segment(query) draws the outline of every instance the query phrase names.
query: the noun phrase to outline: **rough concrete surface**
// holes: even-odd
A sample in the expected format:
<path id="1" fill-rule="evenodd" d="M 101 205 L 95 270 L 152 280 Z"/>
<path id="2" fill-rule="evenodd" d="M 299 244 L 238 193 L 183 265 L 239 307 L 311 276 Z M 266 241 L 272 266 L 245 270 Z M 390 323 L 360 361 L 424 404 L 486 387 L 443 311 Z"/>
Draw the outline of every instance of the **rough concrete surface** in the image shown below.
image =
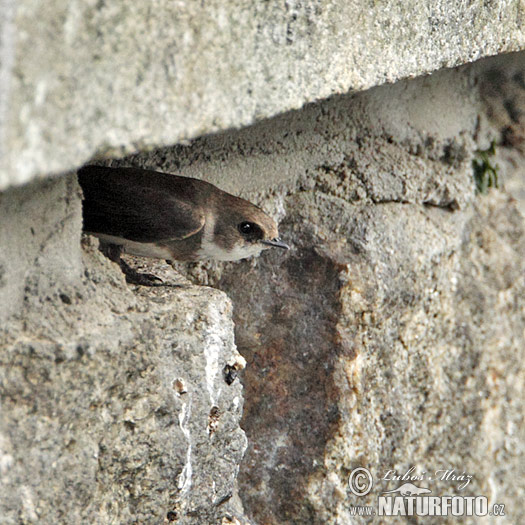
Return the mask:
<path id="1" fill-rule="evenodd" d="M 381 479 L 389 469 L 401 474 L 411 467 L 431 475 L 444 468 L 473 477 L 466 488 L 450 479 L 419 481 L 435 495 L 485 495 L 491 504 L 504 503 L 506 515 L 495 523 L 519 523 L 525 509 L 524 361 L 525 339 L 525 250 L 523 201 L 509 192 L 521 184 L 524 162 L 520 144 L 523 56 L 516 54 L 313 104 L 248 128 L 197 139 L 191 145 L 160 149 L 107 163 L 145 166 L 204 178 L 260 204 L 281 220 L 281 234 L 294 248 L 287 254 L 267 252 L 257 259 L 237 263 L 175 264 L 181 273 L 202 284 L 212 284 L 228 293 L 189 284 L 164 264 L 132 260 L 180 287 L 146 288 L 127 286 L 117 266 L 104 259 L 88 237 L 80 247 L 79 191 L 72 176 L 5 192 L 0 203 L 0 237 L 10 251 L 0 255 L 5 270 L 0 285 L 2 305 L 13 297 L 0 331 L 0 523 L 177 523 L 338 524 L 378 522 L 370 518 L 352 516 L 354 505 L 376 505 L 378 493 L 399 486 Z M 499 189 L 476 195 L 471 162 L 496 139 L 496 160 L 501 163 Z M 355 467 L 369 467 L 376 483 L 367 497 L 352 496 L 347 483 Z M 227 365 L 243 367 L 236 345 L 249 364 L 236 380 Z M 243 403 L 240 379 L 244 384 L 243 424 L 249 443 L 238 426 Z M 491 89 L 495 70 L 504 80 Z M 461 523 L 477 523 L 479 518 L 462 517 Z"/>
<path id="2" fill-rule="evenodd" d="M 506 518 L 497 518 L 501 523 L 518 523 L 523 512 L 525 449 L 523 393 L 525 337 L 525 246 L 523 205 L 508 189 L 522 185 L 524 160 L 490 123 L 486 84 L 493 69 L 514 67 L 510 80 L 514 100 L 524 92 L 516 73 L 522 71 L 523 55 L 516 54 L 345 97 L 336 97 L 243 130 L 199 139 L 192 144 L 134 156 L 112 164 L 148 166 L 206 179 L 258 202 L 282 220 L 283 238 L 293 246 L 289 254 L 265 253 L 257 260 L 226 264 L 178 265 L 197 282 L 211 283 L 226 291 L 233 301 L 237 346 L 249 363 L 243 380 L 246 390 L 243 423 L 250 444 L 240 472 L 240 495 L 247 513 L 255 523 L 367 523 L 375 520 L 352 516 L 354 505 L 377 505 L 377 495 L 401 484 L 380 479 L 391 469 L 401 475 L 411 467 L 435 478 L 418 483 L 436 495 L 487 496 L 489 503 L 505 503 Z M 500 169 L 500 188 L 483 195 L 475 194 L 472 162 L 495 138 L 498 142 L 497 159 L 514 150 L 516 157 Z M 347 485 L 351 470 L 361 466 L 371 469 L 376 487 L 364 498 L 353 497 Z M 454 469 L 454 475 L 472 475 L 467 487 L 450 479 L 436 481 L 436 470 Z M 477 518 L 463 518 L 464 523 L 477 523 Z"/>
<path id="3" fill-rule="evenodd" d="M 245 414 L 243 424 L 251 444 L 240 475 L 241 493 L 247 511 L 257 523 L 353 523 L 350 506 L 366 503 L 375 506 L 379 492 L 395 488 L 400 484 L 376 481 L 390 469 L 403 473 L 415 465 L 419 473 L 451 468 L 474 475 L 474 481 L 462 492 L 454 482 L 421 482 L 435 494 L 486 495 L 491 502 L 505 503 L 509 524 L 518 520 L 523 510 L 524 439 L 523 428 L 523 359 L 525 247 L 523 220 L 510 200 L 503 196 L 482 204 L 470 218 L 439 209 L 389 203 L 368 207 L 352 206 L 331 197 L 307 192 L 288 201 L 287 235 L 300 240 L 285 261 L 273 256 L 253 267 L 224 272 L 219 282 L 236 304 L 236 336 L 239 349 L 247 358 Z M 377 485 L 368 498 L 355 498 L 347 488 L 349 472 L 360 465 L 371 469 Z M 333 223 L 339 224 L 346 236 L 333 235 Z"/>
<path id="4" fill-rule="evenodd" d="M 57 280 L 68 285 L 79 279 L 81 272 L 81 251 L 80 247 L 81 225 L 81 212 L 80 191 L 78 185 L 71 177 L 64 177 L 54 180 L 40 181 L 30 186 L 12 189 L 0 194 L 0 327 L 10 315 L 20 310 L 23 303 L 26 284 L 36 275 L 42 281 L 46 280 L 50 289 Z"/>
<path id="5" fill-rule="evenodd" d="M 384 2 L 329 0 L 243 2 L 238 0 L 197 2 L 158 0 L 154 2 L 54 1 L 41 2 L 1 0 L 0 5 L 0 188 L 27 182 L 34 177 L 67 171 L 96 155 L 109 155 L 169 144 L 219 130 L 244 125 L 334 94 L 361 90 L 377 85 L 472 61 L 481 57 L 524 48 L 523 7 L 521 0 L 463 2 L 459 0 Z"/>
<path id="6" fill-rule="evenodd" d="M 492 162 L 498 169 L 500 183 L 509 194 L 519 201 L 518 207 L 525 217 L 525 166 L 523 159 L 525 152 L 525 53 L 511 54 L 492 61 L 487 61 L 480 78 L 480 90 L 483 103 L 486 108 L 486 118 L 498 133 L 502 147 L 498 148 Z"/>
<path id="7" fill-rule="evenodd" d="M 235 494 L 237 473 L 247 440 L 239 425 L 243 402 L 241 384 L 232 374 L 244 364 L 234 345 L 230 302 L 223 292 L 178 281 L 179 285 L 156 288 L 127 287 L 119 268 L 101 255 L 96 242 L 87 238 L 83 245 L 82 278 L 72 283 L 58 278 L 51 282 L 43 269 L 26 279 L 24 307 L 0 329 L 0 524 L 135 523 L 139 524 L 245 522 Z M 152 270 L 172 284 L 174 271 L 161 263 Z"/>

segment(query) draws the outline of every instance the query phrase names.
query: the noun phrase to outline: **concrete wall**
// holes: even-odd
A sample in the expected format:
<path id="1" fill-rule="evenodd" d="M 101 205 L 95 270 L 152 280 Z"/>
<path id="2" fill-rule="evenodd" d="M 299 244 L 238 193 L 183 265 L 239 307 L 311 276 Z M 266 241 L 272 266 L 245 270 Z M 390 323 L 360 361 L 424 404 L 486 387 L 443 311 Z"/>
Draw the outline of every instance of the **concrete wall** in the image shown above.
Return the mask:
<path id="1" fill-rule="evenodd" d="M 487 496 L 489 503 L 504 503 L 508 523 L 518 523 L 523 513 L 525 449 L 523 392 L 525 335 L 524 54 L 517 53 L 349 94 L 337 95 L 523 46 L 520 3 L 416 3 L 394 10 L 391 5 L 337 2 L 236 5 L 158 3 L 156 11 L 145 4 L 35 3 L 16 6 L 4 1 L 0 43 L 1 93 L 2 188 L 64 170 L 70 173 L 6 190 L 0 194 L 0 523 L 171 523 L 369 523 L 371 519 L 352 516 L 354 505 L 376 505 L 378 495 L 399 485 L 381 479 L 388 470 L 434 473 L 443 468 L 474 476 L 463 490 L 452 479 L 420 481 L 436 495 Z M 126 285 L 120 269 L 101 255 L 93 238 L 81 237 L 81 196 L 73 170 L 96 152 L 116 156 L 97 159 L 104 164 L 141 166 L 202 178 L 258 203 L 281 221 L 281 232 L 293 250 L 235 263 L 175 264 L 176 272 L 164 263 L 129 258 L 129 263 L 161 276 L 168 286 L 153 289 Z M 500 185 L 486 194 L 476 194 L 472 161 L 494 141 Z M 375 485 L 366 498 L 353 495 L 347 483 L 355 467 L 369 468 Z M 223 129 L 246 124 L 333 94 L 328 98 L 236 130 Z M 181 145 L 161 146 L 216 130 L 223 130 Z"/>
<path id="2" fill-rule="evenodd" d="M 511 523 L 522 510 L 524 449 L 523 394 L 525 255 L 523 124 L 525 59 L 516 54 L 349 96 L 337 97 L 241 130 L 201 139 L 188 147 L 167 148 L 109 163 L 150 167 L 209 179 L 234 192 L 236 187 L 282 219 L 281 230 L 293 249 L 285 255 L 268 253 L 256 260 L 232 264 L 178 265 L 178 269 L 198 283 L 210 283 L 226 291 L 233 300 L 236 342 L 248 365 L 243 379 L 246 390 L 243 423 L 250 444 L 240 470 L 240 493 L 246 513 L 256 523 L 366 523 L 352 516 L 352 506 L 368 504 L 377 509 L 377 496 L 402 484 L 380 480 L 390 469 L 402 474 L 415 465 L 417 475 L 435 476 L 418 483 L 436 495 L 485 496 L 493 503 L 505 503 Z M 483 195 L 475 192 L 473 163 L 494 139 L 500 144 L 490 162 L 498 166 L 500 188 Z M 355 497 L 348 489 L 349 473 L 356 467 L 368 467 L 376 481 L 367 498 Z M 452 480 L 435 480 L 440 469 L 473 476 L 467 488 Z"/>
<path id="3" fill-rule="evenodd" d="M 242 387 L 238 378 L 232 381 L 225 375 L 245 365 L 234 344 L 230 300 L 220 291 L 186 284 L 181 288 L 133 289 L 126 285 L 122 275 L 97 249 L 97 243 L 87 238 L 80 249 L 78 230 L 66 240 L 60 231 L 54 240 L 41 244 L 41 251 L 34 257 L 37 262 L 18 282 L 24 293 L 22 308 L 0 327 L 0 524 L 39 523 L 161 523 L 175 520 L 179 523 L 213 523 L 243 515 L 236 498 L 236 477 L 247 439 L 238 424 L 242 411 Z M 50 194 L 65 184 L 76 189 L 69 198 L 77 209 L 80 202 L 74 176 L 46 183 Z M 70 267 L 67 252 L 70 246 L 78 257 L 75 261 L 76 280 L 58 274 L 58 270 Z M 41 210 L 42 196 L 32 202 L 27 200 L 15 216 Z M 63 258 L 53 260 L 48 253 L 62 239 Z M 62 218 L 70 226 L 78 223 L 78 213 Z M 10 305 L 2 288 L 2 306 Z M 161 264 L 156 274 L 164 275 Z"/>
<path id="4" fill-rule="evenodd" d="M 122 0 L 109 3 L 58 0 L 29 2 L 2 1 L 0 11 L 0 189 L 25 182 L 35 177 L 69 170 L 96 155 L 117 155 L 150 146 L 171 144 L 218 130 L 244 125 L 334 94 L 355 91 L 471 61 L 484 56 L 521 49 L 525 44 L 522 3 L 518 0 L 499 2 L 464 2 L 460 0 L 381 2 L 326 0 L 250 2 L 214 0 L 203 3 L 161 0 L 154 4 Z"/>

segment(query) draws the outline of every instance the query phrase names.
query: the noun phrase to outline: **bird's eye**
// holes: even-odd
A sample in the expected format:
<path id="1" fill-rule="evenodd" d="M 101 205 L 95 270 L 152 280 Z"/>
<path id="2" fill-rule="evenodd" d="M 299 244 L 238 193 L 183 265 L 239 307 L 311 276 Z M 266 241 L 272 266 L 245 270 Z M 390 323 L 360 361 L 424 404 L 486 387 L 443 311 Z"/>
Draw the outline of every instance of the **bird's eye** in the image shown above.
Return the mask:
<path id="1" fill-rule="evenodd" d="M 245 221 L 238 225 L 238 228 L 241 234 L 245 235 L 249 235 L 253 233 L 256 229 L 256 225 L 254 223 Z"/>

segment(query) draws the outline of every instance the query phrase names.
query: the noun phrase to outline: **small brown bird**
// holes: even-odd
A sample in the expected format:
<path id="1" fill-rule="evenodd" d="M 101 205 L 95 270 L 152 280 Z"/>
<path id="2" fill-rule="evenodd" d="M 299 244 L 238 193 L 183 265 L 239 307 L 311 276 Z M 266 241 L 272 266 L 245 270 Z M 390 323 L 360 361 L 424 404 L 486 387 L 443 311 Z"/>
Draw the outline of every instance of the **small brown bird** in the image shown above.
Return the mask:
<path id="1" fill-rule="evenodd" d="M 180 176 L 135 168 L 112 168 L 96 166 L 85 166 L 78 171 L 78 178 L 84 194 L 83 209 L 84 231 L 96 236 L 106 245 L 120 247 L 116 258 L 120 261 L 120 253 L 171 260 L 192 261 L 207 259 L 230 261 L 257 255 L 264 249 L 271 247 L 289 248 L 279 240 L 276 222 L 259 208 L 246 200 L 233 196 L 204 181 Z"/>

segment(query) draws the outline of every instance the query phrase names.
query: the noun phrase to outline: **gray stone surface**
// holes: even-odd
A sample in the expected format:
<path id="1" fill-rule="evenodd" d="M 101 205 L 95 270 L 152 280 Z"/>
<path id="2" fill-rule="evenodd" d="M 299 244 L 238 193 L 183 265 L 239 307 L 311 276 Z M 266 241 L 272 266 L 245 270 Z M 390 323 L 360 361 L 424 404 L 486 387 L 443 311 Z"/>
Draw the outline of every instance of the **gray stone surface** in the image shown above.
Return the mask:
<path id="1" fill-rule="evenodd" d="M 78 261 L 76 281 L 59 276 L 58 270 L 70 268 L 64 257 L 56 260 L 50 247 L 58 248 L 58 242 L 34 243 L 29 251 L 18 254 L 18 261 L 39 260 L 25 280 L 8 272 L 24 292 L 23 304 L 0 328 L 0 523 L 4 525 L 27 524 L 118 523 L 157 524 L 173 521 L 184 524 L 207 523 L 246 523 L 236 496 L 236 477 L 247 439 L 239 426 L 243 403 L 242 387 L 238 379 L 226 383 L 225 367 L 243 368 L 243 361 L 234 344 L 230 302 L 223 292 L 173 279 L 174 271 L 161 263 L 152 269 L 170 285 L 162 288 L 136 288 L 126 285 L 119 268 L 101 255 L 94 240 L 86 238 Z M 45 183 L 49 197 L 60 186 L 78 211 L 78 187 L 73 177 Z M 80 255 L 78 215 L 61 219 L 76 226 L 74 235 L 66 240 L 61 231 L 55 232 L 65 250 L 69 242 Z M 13 213 L 14 217 L 33 216 L 26 203 Z M 57 205 L 54 219 L 60 216 L 63 205 Z M 41 224 L 50 235 L 50 223 Z"/>
<path id="2" fill-rule="evenodd" d="M 219 282 L 236 304 L 237 344 L 248 361 L 244 423 L 250 445 L 240 476 L 241 494 L 249 515 L 258 523 L 364 523 L 352 517 L 351 506 L 367 504 L 377 508 L 377 496 L 383 491 L 395 488 L 401 483 L 378 481 L 391 469 L 401 474 L 414 465 L 418 475 L 448 468 L 472 475 L 474 480 L 461 492 L 452 481 L 420 481 L 419 486 L 431 488 L 433 495 L 486 495 L 491 503 L 505 503 L 509 522 L 514 524 L 522 513 L 524 460 L 523 393 L 525 258 L 524 220 L 507 196 L 492 197 L 468 214 L 394 202 L 370 206 L 350 205 L 337 198 L 308 192 L 288 200 L 287 233 L 297 239 L 294 252 L 284 261 L 273 256 L 253 269 L 241 268 L 224 272 Z M 349 472 L 360 465 L 369 468 L 375 479 L 375 487 L 367 498 L 354 497 L 348 489 Z M 256 285 L 259 280 L 272 283 L 268 288 Z M 334 223 L 341 229 L 334 234 Z"/>
<path id="3" fill-rule="evenodd" d="M 474 476 L 463 492 L 451 481 L 426 481 L 434 495 L 486 495 L 491 503 L 505 503 L 508 523 L 519 523 L 523 514 L 525 449 L 524 418 L 525 251 L 523 201 L 512 193 L 520 187 L 525 159 L 520 149 L 521 103 L 512 111 L 525 91 L 520 82 L 523 56 L 518 54 L 313 104 L 245 129 L 202 138 L 187 146 L 159 149 L 111 163 L 146 166 L 203 178 L 257 202 L 281 220 L 283 237 L 294 247 L 289 253 L 265 253 L 258 259 L 236 263 L 176 265 L 180 272 L 201 284 L 212 284 L 229 293 L 189 284 L 164 264 L 132 260 L 180 287 L 149 289 L 126 286 L 118 267 L 102 257 L 89 237 L 80 245 L 79 189 L 71 176 L 11 190 L 0 195 L 1 280 L 0 385 L 0 523 L 160 523 L 169 519 L 189 525 L 239 523 L 366 523 L 367 519 L 352 517 L 352 505 L 375 504 L 377 493 L 398 486 L 379 479 L 389 468 L 401 473 L 413 466 L 428 473 L 449 467 Z M 474 191 L 472 159 L 495 138 L 498 142 L 496 157 L 501 164 L 501 188 L 479 196 Z M 242 462 L 246 439 L 239 427 L 243 397 L 239 379 L 228 385 L 223 374 L 225 364 L 243 363 L 233 343 L 232 315 L 235 322 L 235 343 L 249 364 L 244 375 L 244 427 L 249 446 Z M 352 468 L 369 467 L 377 482 L 367 498 L 352 497 L 346 484 Z M 504 79 L 494 91 L 493 69 Z"/>
<path id="4" fill-rule="evenodd" d="M 9 316 L 19 311 L 22 306 L 25 294 L 35 276 L 39 276 L 41 282 L 47 281 L 47 292 L 55 295 L 59 291 L 52 289 L 58 281 L 66 287 L 70 286 L 81 277 L 81 251 L 80 246 L 81 224 L 81 211 L 80 190 L 73 177 L 62 177 L 55 180 L 40 181 L 28 187 L 14 188 L 0 194 L 0 326 L 4 325 Z"/>
<path id="5" fill-rule="evenodd" d="M 460 205 L 470 198 L 470 182 L 448 176 L 455 172 L 458 163 L 465 162 L 475 147 L 473 136 L 478 122 L 476 76 L 473 68 L 457 68 L 434 75 L 372 89 L 363 94 L 333 97 L 323 103 L 308 105 L 301 111 L 292 111 L 242 130 L 221 133 L 197 139 L 189 146 L 180 145 L 144 152 L 121 159 L 100 162 L 112 166 L 134 165 L 204 179 L 228 191 L 265 204 L 268 210 L 282 216 L 282 196 L 299 188 L 330 185 L 342 197 L 350 189 L 327 176 L 338 166 L 342 169 L 345 161 L 354 162 L 356 169 L 370 177 L 378 171 L 378 179 L 363 180 L 360 188 L 352 188 L 355 194 L 351 198 L 357 200 L 369 184 L 370 198 L 376 202 L 389 199 L 388 195 L 381 195 L 381 189 L 396 186 L 390 192 L 403 190 L 403 199 L 410 202 L 422 201 L 439 204 Z M 428 177 L 433 171 L 439 172 L 441 176 Z M 459 202 L 452 204 L 452 193 Z M 448 162 L 440 162 L 445 156 Z M 396 147 L 398 143 L 407 148 Z"/>
<path id="6" fill-rule="evenodd" d="M 167 148 L 113 163 L 152 166 L 192 176 L 200 175 L 232 191 L 236 187 L 282 219 L 283 238 L 294 248 L 287 255 L 266 253 L 257 260 L 226 264 L 179 265 L 179 269 L 198 282 L 211 283 L 226 291 L 233 301 L 237 345 L 248 362 L 244 380 L 246 391 L 243 423 L 250 445 L 240 473 L 240 495 L 248 515 L 257 523 L 366 523 L 367 519 L 351 517 L 353 505 L 376 505 L 378 493 L 399 486 L 379 479 L 391 468 L 401 474 L 413 466 L 435 477 L 435 471 L 451 468 L 474 477 L 464 490 L 450 480 L 420 482 L 436 495 L 486 495 L 490 503 L 505 503 L 508 523 L 519 522 L 523 513 L 525 449 L 523 394 L 525 335 L 525 228 L 522 202 L 508 190 L 523 186 L 523 153 L 501 139 L 501 127 L 493 128 L 485 86 L 494 68 L 504 71 L 508 88 L 491 101 L 520 100 L 524 91 L 517 74 L 523 71 L 523 55 L 517 54 L 350 96 L 335 98 L 242 130 L 200 139 L 190 147 Z M 475 194 L 472 161 L 494 138 L 499 142 L 500 188 L 485 195 Z M 377 483 L 367 498 L 352 497 L 347 484 L 350 471 L 359 466 L 369 467 Z M 513 161 L 503 165 L 503 157 L 514 151 Z M 463 523 L 477 523 L 477 518 L 464 518 Z"/>
<path id="7" fill-rule="evenodd" d="M 464 2 L 460 0 L 381 2 L 330 0 L 248 2 L 231 1 L 193 2 L 162 0 L 155 2 L 74 2 L 62 0 L 39 2 L 2 0 L 0 7 L 2 13 L 0 41 L 0 188 L 71 169 L 95 155 L 117 155 L 151 146 L 166 145 L 219 130 L 245 125 L 333 94 L 359 90 L 475 60 L 480 57 L 524 48 L 523 7 L 520 0 L 501 2 Z"/>

